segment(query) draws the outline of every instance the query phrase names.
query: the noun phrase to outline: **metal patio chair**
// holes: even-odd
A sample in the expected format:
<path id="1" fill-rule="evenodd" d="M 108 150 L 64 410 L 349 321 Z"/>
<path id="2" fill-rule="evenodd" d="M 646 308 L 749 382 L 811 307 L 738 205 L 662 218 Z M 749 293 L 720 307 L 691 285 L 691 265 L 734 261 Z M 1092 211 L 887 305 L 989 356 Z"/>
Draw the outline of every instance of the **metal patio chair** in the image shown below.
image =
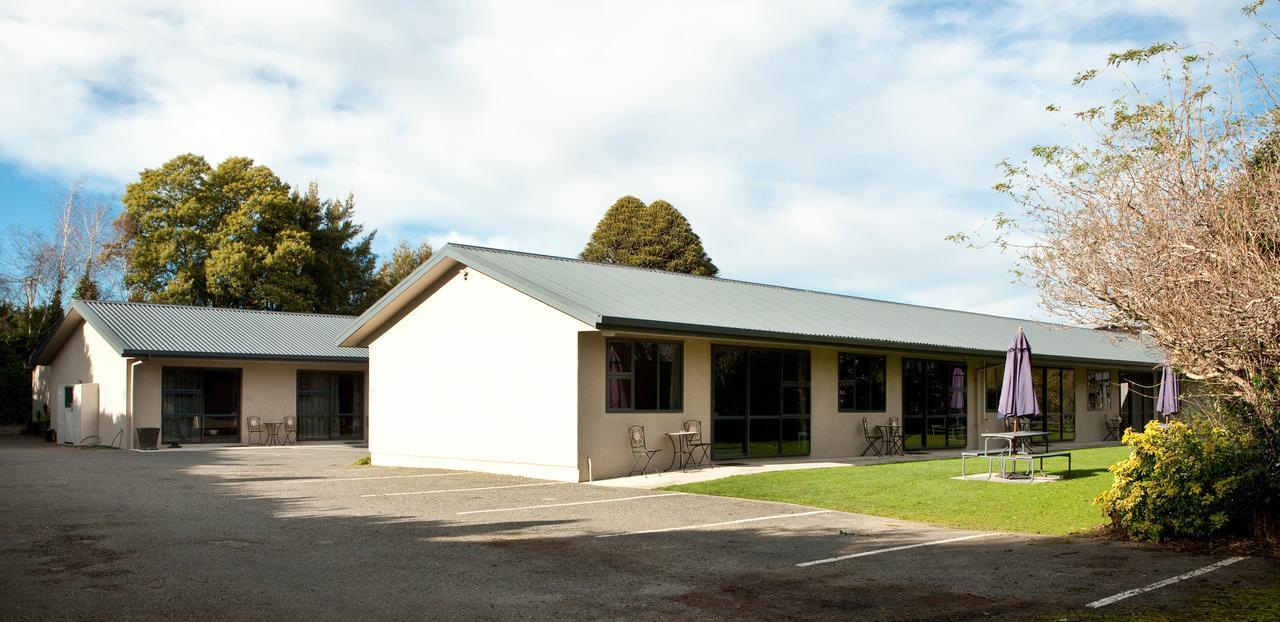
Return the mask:
<path id="1" fill-rule="evenodd" d="M 867 417 L 862 417 L 862 427 L 864 438 L 867 444 L 859 456 L 865 456 L 868 451 L 873 451 L 876 456 L 883 456 L 883 452 L 881 448 L 881 444 L 884 440 L 884 436 L 880 433 L 872 434 L 870 428 Z"/>
<path id="2" fill-rule="evenodd" d="M 246 418 L 247 434 L 247 441 L 250 446 L 255 445 L 254 440 L 254 435 L 259 436 L 256 444 L 261 445 L 264 440 L 264 428 L 262 422 L 261 417 L 257 416 L 251 416 Z"/>
<path id="3" fill-rule="evenodd" d="M 887 448 L 886 453 L 890 455 L 898 454 L 906 456 L 905 443 L 905 435 L 904 430 L 897 417 L 891 417 L 889 421 L 888 436 L 885 441 Z"/>
<path id="4" fill-rule="evenodd" d="M 652 466 L 653 457 L 662 450 L 660 449 L 649 450 L 646 445 L 644 427 L 639 425 L 633 425 L 628 428 L 628 435 L 634 462 L 634 466 L 629 475 L 639 472 L 647 477 L 647 471 L 651 466 L 657 474 L 657 468 Z"/>
<path id="5" fill-rule="evenodd" d="M 1106 435 L 1103 440 L 1112 440 L 1116 441 L 1120 440 L 1120 435 L 1122 428 L 1122 420 L 1118 417 L 1108 417 L 1105 422 L 1106 428 Z"/>
<path id="6" fill-rule="evenodd" d="M 699 420 L 689 420 L 684 422 L 683 427 L 683 431 L 694 433 L 686 438 L 686 447 L 689 453 L 689 461 L 694 463 L 698 466 L 703 466 L 704 463 L 711 464 L 710 454 L 711 444 L 702 439 Z M 696 453 L 700 448 L 701 456 Z"/>
<path id="7" fill-rule="evenodd" d="M 286 445 L 293 445 L 297 443 L 297 420 L 295 416 L 285 416 L 282 431 L 282 442 Z"/>

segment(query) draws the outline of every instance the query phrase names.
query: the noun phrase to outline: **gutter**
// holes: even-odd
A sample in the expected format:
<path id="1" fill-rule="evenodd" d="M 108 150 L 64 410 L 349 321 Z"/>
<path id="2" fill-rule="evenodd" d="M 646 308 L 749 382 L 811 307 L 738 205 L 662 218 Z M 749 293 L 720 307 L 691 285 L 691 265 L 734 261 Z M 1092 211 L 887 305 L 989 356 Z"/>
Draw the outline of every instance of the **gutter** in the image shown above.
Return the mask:
<path id="1" fill-rule="evenodd" d="M 596 330 L 646 330 L 663 333 L 710 338 L 721 337 L 754 339 L 771 342 L 834 347 L 857 347 L 902 352 L 936 353 L 943 352 L 961 355 L 988 357 L 1005 357 L 1005 350 L 988 350 L 886 340 L 847 338 L 777 332 L 754 329 L 744 329 L 647 320 L 639 320 L 613 316 L 600 316 L 595 326 Z M 1136 361 L 1125 359 L 1105 359 L 1039 354 L 1039 360 L 1068 361 L 1100 365 L 1150 367 L 1160 365 L 1154 361 Z"/>
<path id="2" fill-rule="evenodd" d="M 295 362 L 368 363 L 368 356 L 327 356 L 285 355 L 242 353 L 205 352 L 189 351 L 154 351 L 148 350 L 126 349 L 120 355 L 127 357 L 144 357 L 148 359 L 155 357 L 238 360 Z"/>

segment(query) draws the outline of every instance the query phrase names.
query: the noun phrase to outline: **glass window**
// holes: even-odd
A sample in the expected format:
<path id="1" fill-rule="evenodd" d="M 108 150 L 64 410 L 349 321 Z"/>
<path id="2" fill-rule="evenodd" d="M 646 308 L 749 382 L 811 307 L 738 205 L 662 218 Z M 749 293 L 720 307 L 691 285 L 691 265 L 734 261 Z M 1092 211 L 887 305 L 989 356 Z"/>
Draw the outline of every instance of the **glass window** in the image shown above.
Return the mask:
<path id="1" fill-rule="evenodd" d="M 995 365 L 984 370 L 985 404 L 985 408 L 986 412 L 993 413 L 998 411 L 999 407 L 1000 393 L 1002 388 L 1004 368 L 1003 365 Z"/>
<path id="2" fill-rule="evenodd" d="M 1050 368 L 1032 367 L 1032 376 L 1035 393 L 1042 410 L 1043 415 L 1036 424 L 1041 429 L 1050 431 L 1050 441 L 1075 440 L 1075 393 L 1074 370 L 1069 368 Z"/>
<path id="3" fill-rule="evenodd" d="M 161 404 L 161 428 L 163 441 L 195 442 L 234 441 L 239 438 L 239 421 L 241 377 L 239 369 L 166 368 L 162 369 Z"/>
<path id="4" fill-rule="evenodd" d="M 861 411 L 885 411 L 885 357 L 881 356 L 840 353 L 838 359 L 838 407 L 840 411 L 852 412 Z"/>
<path id="5" fill-rule="evenodd" d="M 674 343 L 615 340 L 606 341 L 606 409 L 611 412 L 656 411 L 678 411 L 682 409 L 682 365 L 683 359 L 682 344 Z"/>
<path id="6" fill-rule="evenodd" d="M 1088 410 L 1093 411 L 1110 411 L 1112 402 L 1111 397 L 1111 372 L 1107 370 L 1087 370 L 1088 384 Z"/>
<path id="7" fill-rule="evenodd" d="M 811 360 L 809 351 L 754 348 L 730 346 L 712 346 L 712 429 L 713 455 L 717 458 L 752 456 L 806 455 L 810 452 Z"/>
<path id="8" fill-rule="evenodd" d="M 301 440 L 359 439 L 362 435 L 363 411 L 363 378 L 361 374 L 336 372 L 299 370 L 297 374 L 296 409 L 298 429 L 297 438 Z"/>

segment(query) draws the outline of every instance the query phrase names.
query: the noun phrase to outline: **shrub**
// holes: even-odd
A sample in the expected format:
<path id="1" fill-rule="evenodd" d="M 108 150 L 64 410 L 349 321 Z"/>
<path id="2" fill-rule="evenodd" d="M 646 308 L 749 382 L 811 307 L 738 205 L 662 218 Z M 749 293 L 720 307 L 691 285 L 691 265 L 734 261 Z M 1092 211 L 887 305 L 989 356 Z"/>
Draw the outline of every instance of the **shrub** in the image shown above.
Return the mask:
<path id="1" fill-rule="evenodd" d="M 1176 423 L 1164 428 L 1153 420 L 1143 432 L 1129 430 L 1122 440 L 1133 449 L 1130 458 L 1110 467 L 1116 482 L 1095 500 L 1111 518 L 1112 529 L 1138 540 L 1208 539 L 1245 526 L 1249 523 L 1258 473 L 1256 448 L 1250 433 L 1212 424 L 1206 420 L 1194 420 L 1190 424 Z"/>
<path id="2" fill-rule="evenodd" d="M 371 456 L 365 456 L 358 459 L 352 463 L 352 466 L 367 466 L 371 465 Z"/>

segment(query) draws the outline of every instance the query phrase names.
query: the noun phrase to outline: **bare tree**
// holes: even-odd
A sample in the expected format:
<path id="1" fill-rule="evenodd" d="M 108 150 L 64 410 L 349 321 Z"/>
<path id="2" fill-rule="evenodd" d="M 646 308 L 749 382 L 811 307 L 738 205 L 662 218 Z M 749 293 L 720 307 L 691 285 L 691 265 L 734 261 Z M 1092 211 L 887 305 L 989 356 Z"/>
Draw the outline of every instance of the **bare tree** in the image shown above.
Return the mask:
<path id="1" fill-rule="evenodd" d="M 1163 69 L 1157 91 L 1142 90 L 1134 80 L 1111 105 L 1075 112 L 1090 138 L 1078 144 L 1033 147 L 1031 161 L 1003 163 L 1005 178 L 997 187 L 1020 206 L 1020 214 L 997 216 L 995 244 L 1017 250 L 1020 273 L 1039 289 L 1044 309 L 1082 324 L 1144 334 L 1166 353 L 1169 363 L 1193 379 L 1214 408 L 1207 411 L 1224 423 L 1242 424 L 1259 448 L 1255 530 L 1271 534 L 1280 483 L 1280 105 L 1269 76 L 1258 71 L 1247 55 L 1229 58 L 1164 44 L 1112 55 L 1109 65 L 1113 69 L 1139 64 Z M 1086 84 L 1100 74 L 1089 70 L 1076 79 Z"/>
<path id="2" fill-rule="evenodd" d="M 69 279 L 69 266 L 75 263 L 75 255 L 81 246 L 78 236 L 80 230 L 77 225 L 84 210 L 81 198 L 82 183 L 76 182 L 70 186 L 59 200 L 50 204 L 51 211 L 53 215 L 53 249 L 54 255 L 53 272 L 53 299 L 60 307 Z"/>

